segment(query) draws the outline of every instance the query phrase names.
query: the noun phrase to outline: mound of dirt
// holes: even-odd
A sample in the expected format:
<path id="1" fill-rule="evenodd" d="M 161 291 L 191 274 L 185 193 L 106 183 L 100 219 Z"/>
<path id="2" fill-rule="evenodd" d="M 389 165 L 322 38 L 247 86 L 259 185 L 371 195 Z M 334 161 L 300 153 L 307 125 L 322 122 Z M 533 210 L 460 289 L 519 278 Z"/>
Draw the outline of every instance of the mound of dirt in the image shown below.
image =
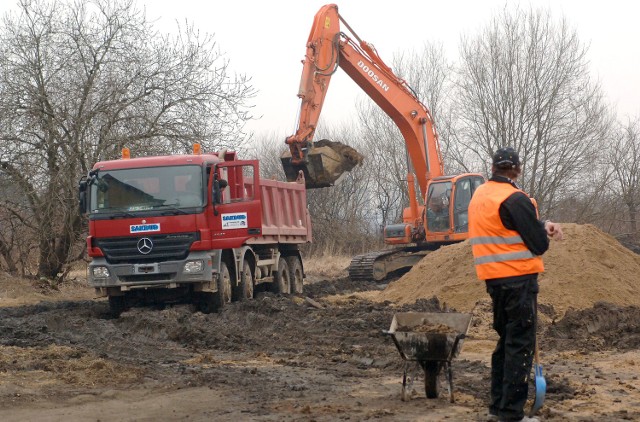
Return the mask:
<path id="1" fill-rule="evenodd" d="M 137 368 L 120 364 L 97 356 L 85 350 L 80 350 L 69 347 L 50 344 L 45 347 L 30 347 L 0 346 L 0 370 L 3 374 L 3 384 L 13 381 L 23 381 L 28 378 L 53 388 L 61 382 L 81 386 L 91 386 L 96 384 L 119 385 L 128 385 L 142 379 L 143 371 Z"/>
<path id="2" fill-rule="evenodd" d="M 314 147 L 323 147 L 327 146 L 334 150 L 340 155 L 345 158 L 345 162 L 342 163 L 343 168 L 341 169 L 344 171 L 348 171 L 352 170 L 355 166 L 361 166 L 364 159 L 363 155 L 353 148 L 347 145 L 337 142 L 326 139 L 322 139 L 314 143 Z"/>
<path id="3" fill-rule="evenodd" d="M 633 306 L 627 307 L 620 307 L 607 303 L 600 302 L 595 304 L 593 308 L 582 310 L 568 310 L 564 318 L 558 322 L 548 327 L 547 335 L 550 345 L 556 349 L 573 348 L 577 346 L 590 351 L 596 351 L 614 348 L 618 350 L 637 350 L 640 346 L 640 307 Z"/>
<path id="4" fill-rule="evenodd" d="M 560 317 L 569 308 L 580 310 L 590 308 L 597 302 L 604 301 L 620 306 L 640 306 L 640 297 L 637 293 L 640 270 L 640 256 L 626 248 L 613 238 L 591 225 L 563 224 L 565 240 L 560 242 L 552 241 L 549 251 L 544 255 L 545 271 L 540 277 L 540 288 L 539 301 L 542 306 L 550 306 Z M 428 255 L 409 272 L 377 295 L 368 297 L 377 300 L 386 300 L 399 304 L 413 303 L 416 299 L 438 297 L 445 307 L 453 308 L 459 311 L 471 311 L 478 301 L 489 298 L 483 282 L 478 281 L 473 264 L 470 243 L 464 242 L 444 247 Z"/>

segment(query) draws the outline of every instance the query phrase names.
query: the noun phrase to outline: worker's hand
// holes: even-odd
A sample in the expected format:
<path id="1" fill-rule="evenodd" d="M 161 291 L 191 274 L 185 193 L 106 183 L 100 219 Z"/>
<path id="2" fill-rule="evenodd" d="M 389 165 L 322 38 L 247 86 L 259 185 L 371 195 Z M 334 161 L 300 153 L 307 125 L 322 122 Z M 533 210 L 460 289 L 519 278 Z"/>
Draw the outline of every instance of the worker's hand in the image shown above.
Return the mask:
<path id="1" fill-rule="evenodd" d="M 545 224 L 545 229 L 547 233 L 548 236 L 553 239 L 559 241 L 563 240 L 564 238 L 563 232 L 561 227 L 560 224 L 551 222 L 552 221 L 546 221 Z"/>

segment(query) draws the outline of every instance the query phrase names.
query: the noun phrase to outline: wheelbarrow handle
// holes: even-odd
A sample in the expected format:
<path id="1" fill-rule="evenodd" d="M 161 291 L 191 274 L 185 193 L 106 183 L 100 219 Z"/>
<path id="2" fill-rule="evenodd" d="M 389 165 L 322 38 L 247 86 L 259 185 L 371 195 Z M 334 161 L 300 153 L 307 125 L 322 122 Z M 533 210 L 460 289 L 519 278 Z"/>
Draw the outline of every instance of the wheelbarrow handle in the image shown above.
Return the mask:
<path id="1" fill-rule="evenodd" d="M 381 331 L 383 335 L 391 337 L 392 340 L 401 356 L 405 361 L 409 359 L 408 358 L 404 352 L 395 335 L 395 333 L 388 330 L 381 330 Z"/>
<path id="2" fill-rule="evenodd" d="M 453 358 L 454 354 L 455 354 L 458 347 L 459 342 L 467 337 L 465 333 L 459 333 L 455 338 L 447 359 L 450 362 Z"/>

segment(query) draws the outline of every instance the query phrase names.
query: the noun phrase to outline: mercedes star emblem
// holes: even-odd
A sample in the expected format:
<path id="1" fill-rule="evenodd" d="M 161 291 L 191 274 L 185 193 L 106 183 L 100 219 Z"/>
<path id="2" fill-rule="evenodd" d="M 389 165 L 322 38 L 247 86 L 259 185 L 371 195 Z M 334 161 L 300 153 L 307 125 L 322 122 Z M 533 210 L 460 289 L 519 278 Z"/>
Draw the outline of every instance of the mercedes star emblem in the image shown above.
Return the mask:
<path id="1" fill-rule="evenodd" d="M 151 239 L 144 237 L 146 238 L 141 238 L 137 243 L 137 248 L 140 253 L 145 255 L 150 253 L 153 247 L 153 243 Z"/>

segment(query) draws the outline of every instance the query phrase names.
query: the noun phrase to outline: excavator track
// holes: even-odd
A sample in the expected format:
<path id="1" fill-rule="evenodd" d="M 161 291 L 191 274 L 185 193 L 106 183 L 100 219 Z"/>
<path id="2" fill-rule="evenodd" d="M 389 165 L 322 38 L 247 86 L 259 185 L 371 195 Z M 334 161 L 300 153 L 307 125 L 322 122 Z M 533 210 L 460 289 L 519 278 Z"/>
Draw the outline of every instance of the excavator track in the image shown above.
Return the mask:
<path id="1" fill-rule="evenodd" d="M 389 255 L 390 255 L 396 252 L 392 250 L 390 251 L 381 251 L 364 254 L 353 257 L 349 267 L 349 278 L 352 280 L 373 280 L 380 281 L 386 277 L 386 271 L 382 268 L 378 268 L 376 272 L 376 260 L 380 265 L 380 260 Z"/>
<path id="2" fill-rule="evenodd" d="M 352 260 L 349 267 L 349 276 L 351 280 L 358 281 L 372 280 L 377 281 L 384 280 L 391 272 L 402 269 L 409 269 L 423 258 L 431 250 L 420 250 L 396 249 L 392 250 L 373 252 L 356 256 Z"/>

